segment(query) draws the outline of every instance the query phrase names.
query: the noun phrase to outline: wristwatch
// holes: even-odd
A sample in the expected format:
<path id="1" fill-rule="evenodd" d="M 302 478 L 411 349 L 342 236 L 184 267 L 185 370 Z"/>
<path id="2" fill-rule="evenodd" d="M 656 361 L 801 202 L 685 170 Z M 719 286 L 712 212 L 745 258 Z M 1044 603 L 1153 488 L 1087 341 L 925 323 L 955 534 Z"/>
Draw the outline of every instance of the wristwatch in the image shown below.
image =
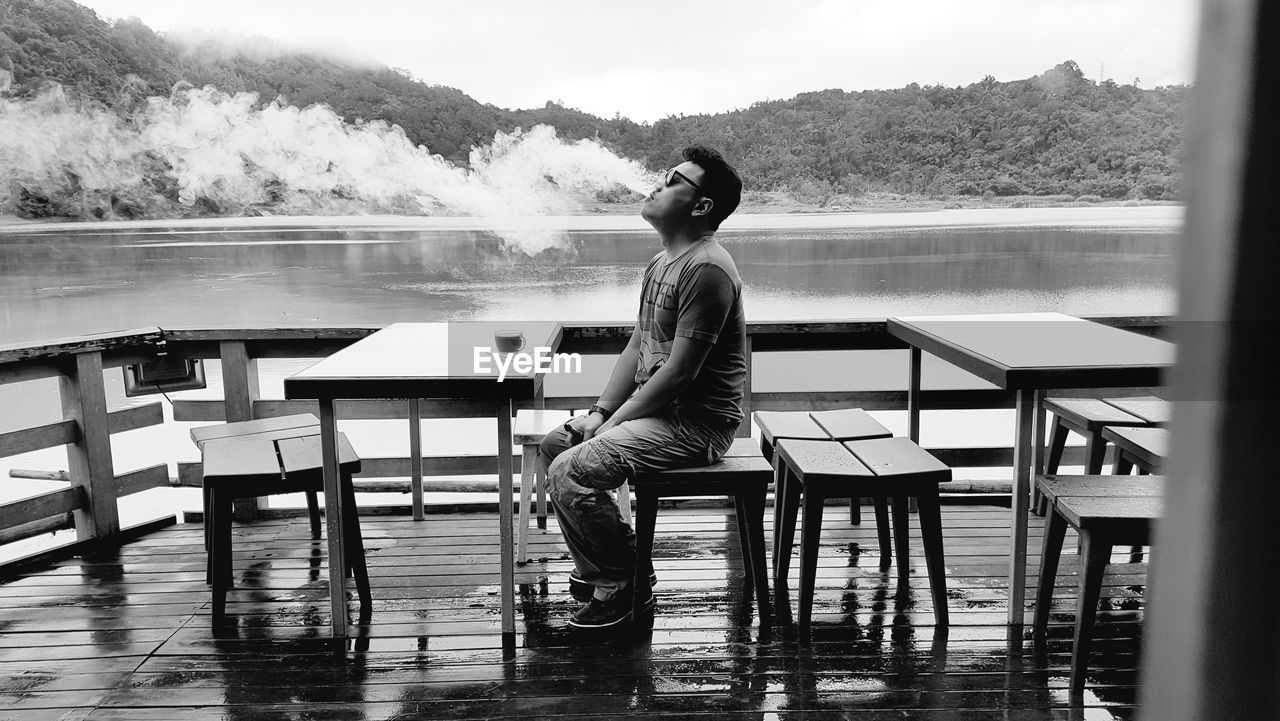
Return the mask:
<path id="1" fill-rule="evenodd" d="M 595 413 L 599 413 L 602 415 L 603 419 L 607 421 L 613 412 L 597 404 L 593 404 L 590 408 L 588 415 Z"/>

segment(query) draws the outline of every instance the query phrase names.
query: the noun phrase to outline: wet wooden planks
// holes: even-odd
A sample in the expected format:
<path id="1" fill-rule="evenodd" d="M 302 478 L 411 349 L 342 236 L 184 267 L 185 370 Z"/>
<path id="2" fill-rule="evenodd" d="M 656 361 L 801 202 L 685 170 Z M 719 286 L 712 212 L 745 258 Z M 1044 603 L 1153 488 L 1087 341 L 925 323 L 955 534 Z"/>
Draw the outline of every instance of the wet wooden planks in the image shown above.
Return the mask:
<path id="1" fill-rule="evenodd" d="M 323 543 L 309 541 L 305 519 L 276 519 L 236 527 L 236 586 L 227 601 L 236 626 L 215 636 L 210 630 L 201 527 L 189 524 L 171 527 L 103 556 L 74 559 L 9 578 L 0 587 L 0 717 L 17 719 L 328 718 L 557 718 L 617 715 L 639 718 L 863 718 L 982 719 L 1134 718 L 1146 575 L 1145 558 L 1118 552 L 1106 581 L 1091 675 L 1083 701 L 1072 701 L 1066 691 L 1077 558 L 1064 553 L 1046 654 L 1034 654 L 1028 639 L 1011 656 L 1006 635 L 1008 510 L 952 505 L 943 510 L 952 627 L 944 637 L 936 635 L 918 536 L 911 550 L 912 586 L 904 596 L 896 592 L 896 571 L 879 572 L 873 527 L 852 527 L 836 513 L 825 519 L 812 639 L 799 639 L 785 610 L 768 630 L 755 626 L 730 510 L 663 510 L 655 545 L 658 609 L 651 632 L 582 638 L 563 624 L 576 605 L 566 594 L 570 562 L 555 526 L 530 535 L 531 562 L 519 568 L 517 647 L 502 649 L 498 613 L 496 514 L 447 514 L 416 523 L 404 516 L 363 518 L 374 596 L 373 615 L 343 643 L 329 639 Z M 1033 517 L 1030 547 L 1033 583 L 1041 521 Z"/>

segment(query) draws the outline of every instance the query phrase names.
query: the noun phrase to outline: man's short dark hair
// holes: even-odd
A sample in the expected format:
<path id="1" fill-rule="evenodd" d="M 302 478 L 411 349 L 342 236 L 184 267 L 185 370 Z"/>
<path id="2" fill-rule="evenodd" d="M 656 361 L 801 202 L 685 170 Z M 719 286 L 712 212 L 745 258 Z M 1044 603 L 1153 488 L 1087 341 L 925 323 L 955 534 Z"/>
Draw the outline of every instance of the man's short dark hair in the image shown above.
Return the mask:
<path id="1" fill-rule="evenodd" d="M 722 221 L 730 215 L 738 207 L 741 198 L 742 180 L 734 168 L 730 166 L 719 152 L 709 147 L 694 144 L 684 148 L 681 154 L 684 160 L 695 163 L 703 170 L 703 175 L 699 183 L 701 195 L 713 200 L 713 207 L 707 217 L 712 230 L 717 229 Z"/>

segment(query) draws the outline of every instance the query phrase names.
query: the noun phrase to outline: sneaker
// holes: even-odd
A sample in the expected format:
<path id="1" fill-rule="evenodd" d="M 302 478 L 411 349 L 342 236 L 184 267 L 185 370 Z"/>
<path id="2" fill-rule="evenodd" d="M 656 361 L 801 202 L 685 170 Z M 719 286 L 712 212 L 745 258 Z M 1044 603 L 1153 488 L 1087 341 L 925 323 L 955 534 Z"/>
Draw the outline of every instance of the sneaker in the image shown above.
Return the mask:
<path id="1" fill-rule="evenodd" d="M 607 601 L 603 601 L 593 598 L 572 615 L 569 621 L 569 626 L 580 629 L 601 629 L 624 625 L 629 621 L 632 614 L 632 594 L 626 588 Z M 646 610 L 652 607 L 654 601 L 651 589 L 647 589 L 644 604 Z"/>
<path id="2" fill-rule="evenodd" d="M 569 590 L 571 597 L 584 603 L 588 602 L 594 597 L 594 586 L 578 577 L 575 572 L 571 572 L 569 579 Z M 657 584 L 657 578 L 656 573 L 649 574 L 649 581 L 651 587 Z"/>

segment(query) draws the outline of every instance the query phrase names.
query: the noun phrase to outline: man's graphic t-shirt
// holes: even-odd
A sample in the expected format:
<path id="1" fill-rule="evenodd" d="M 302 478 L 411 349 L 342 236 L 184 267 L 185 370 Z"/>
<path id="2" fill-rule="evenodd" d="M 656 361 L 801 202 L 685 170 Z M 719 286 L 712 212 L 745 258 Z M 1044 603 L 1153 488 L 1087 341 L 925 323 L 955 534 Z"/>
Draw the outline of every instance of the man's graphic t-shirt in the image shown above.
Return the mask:
<path id="1" fill-rule="evenodd" d="M 745 318 L 743 310 L 741 280 L 731 256 L 712 238 L 699 242 L 668 263 L 665 251 L 657 254 L 646 267 L 642 286 L 639 319 L 640 351 L 635 381 L 644 384 L 669 358 L 675 338 L 681 336 L 711 343 L 712 347 L 696 377 L 674 403 L 684 414 L 712 421 L 722 419 L 726 424 L 741 422 L 743 415 L 741 408 L 746 378 L 745 347 Z"/>

